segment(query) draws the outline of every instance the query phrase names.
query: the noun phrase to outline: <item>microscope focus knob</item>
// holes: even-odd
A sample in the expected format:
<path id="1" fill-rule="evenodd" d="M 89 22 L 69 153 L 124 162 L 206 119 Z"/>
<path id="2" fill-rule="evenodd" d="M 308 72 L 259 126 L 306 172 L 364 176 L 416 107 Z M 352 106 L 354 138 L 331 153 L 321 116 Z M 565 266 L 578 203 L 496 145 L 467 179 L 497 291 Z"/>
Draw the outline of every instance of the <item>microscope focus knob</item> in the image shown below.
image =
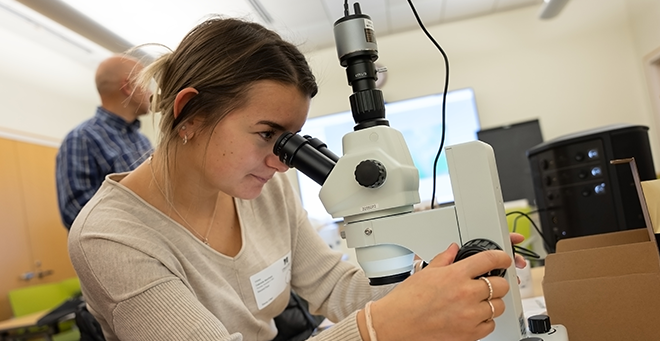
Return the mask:
<path id="1" fill-rule="evenodd" d="M 383 185 L 386 179 L 387 172 L 385 166 L 380 162 L 376 160 L 364 160 L 357 165 L 354 172 L 356 181 L 362 186 L 369 188 L 377 188 Z"/>
<path id="2" fill-rule="evenodd" d="M 535 315 L 528 318 L 528 327 L 530 332 L 534 334 L 543 334 L 548 332 L 552 328 L 549 316 L 545 315 Z"/>

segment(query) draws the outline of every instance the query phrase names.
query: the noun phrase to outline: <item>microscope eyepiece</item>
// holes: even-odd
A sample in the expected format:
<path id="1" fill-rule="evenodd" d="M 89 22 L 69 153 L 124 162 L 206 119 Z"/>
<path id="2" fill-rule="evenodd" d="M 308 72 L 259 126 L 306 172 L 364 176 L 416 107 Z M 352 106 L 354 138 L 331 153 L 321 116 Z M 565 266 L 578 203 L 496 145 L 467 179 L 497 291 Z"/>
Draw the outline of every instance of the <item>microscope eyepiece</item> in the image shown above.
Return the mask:
<path id="1" fill-rule="evenodd" d="M 336 163 L 339 159 L 339 156 L 338 156 L 328 149 L 326 144 L 322 141 L 309 135 L 304 135 L 303 137 L 308 140 L 308 141 L 312 147 L 319 151 L 326 156 Z"/>
<path id="2" fill-rule="evenodd" d="M 311 138 L 306 138 L 290 132 L 286 132 L 277 139 L 273 148 L 273 153 L 279 157 L 280 161 L 286 165 L 297 169 L 319 184 L 322 185 L 334 167 L 336 162 L 332 158 L 332 156 L 337 157 L 336 155 L 332 154 L 320 140 Z M 324 152 L 331 154 L 331 156 L 324 154 Z M 321 151 L 316 149 L 316 145 Z"/>

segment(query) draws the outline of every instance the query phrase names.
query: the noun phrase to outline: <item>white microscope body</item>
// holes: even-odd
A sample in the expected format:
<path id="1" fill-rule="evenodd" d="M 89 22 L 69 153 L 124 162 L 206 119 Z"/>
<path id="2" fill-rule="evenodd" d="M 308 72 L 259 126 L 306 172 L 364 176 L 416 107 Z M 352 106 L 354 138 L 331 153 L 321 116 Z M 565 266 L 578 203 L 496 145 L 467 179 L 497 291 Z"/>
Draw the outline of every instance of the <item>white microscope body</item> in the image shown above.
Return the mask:
<path id="1" fill-rule="evenodd" d="M 370 279 L 407 274 L 412 270 L 415 253 L 427 262 L 454 242 L 460 245 L 475 239 L 488 239 L 513 257 L 513 252 L 492 148 L 483 142 L 477 141 L 446 147 L 446 152 L 455 204 L 427 211 L 413 212 L 413 205 L 419 202 L 418 187 L 419 177 L 401 133 L 387 126 L 378 126 L 349 133 L 343 139 L 344 154 L 339 160 L 321 188 L 320 197 L 327 211 L 335 218 L 344 217 L 344 224 L 342 234 L 346 238 L 347 246 L 355 249 L 358 262 Z M 515 267 L 511 265 L 504 275 L 512 288 L 503 299 L 506 306 L 505 313 L 495 319 L 496 330 L 484 340 L 519 340 L 524 337 L 526 329 Z M 354 177 L 355 167 L 365 160 L 378 161 L 386 170 L 386 179 L 379 188 L 367 188 L 358 184 Z"/>
<path id="2" fill-rule="evenodd" d="M 493 150 L 487 143 L 476 141 L 449 146 L 445 148 L 455 204 L 425 211 L 413 211 L 413 205 L 419 202 L 418 187 L 419 177 L 402 134 L 389 126 L 378 125 L 348 133 L 343 139 L 344 155 L 340 158 L 333 155 L 333 161 L 322 161 L 318 148 L 311 148 L 310 138 L 288 133 L 276 142 L 275 152 L 288 166 L 297 166 L 322 185 L 320 197 L 327 211 L 335 218 L 343 217 L 342 236 L 346 239 L 348 247 L 355 248 L 358 262 L 373 285 L 396 283 L 411 275 L 415 254 L 428 262 L 454 242 L 463 246 L 475 241 L 486 241 L 514 258 Z M 533 333 L 528 330 L 525 322 L 514 262 L 502 275 L 509 283 L 510 289 L 503 299 L 506 308 L 503 314 L 495 319 L 496 329 L 482 341 L 569 341 L 565 328 L 559 325 L 550 325 L 549 320 L 541 322 L 544 328 L 536 327 Z M 367 163 L 379 175 L 369 180 L 355 174 Z"/>
<path id="3" fill-rule="evenodd" d="M 419 201 L 419 175 L 402 134 L 391 127 L 385 118 L 384 100 L 381 91 L 376 86 L 377 72 L 374 62 L 378 57 L 375 35 L 370 17 L 361 13 L 359 4 L 355 3 L 355 14 L 350 15 L 346 4 L 343 18 L 336 20 L 334 30 L 339 60 L 346 69 L 348 80 L 354 91 L 350 98 L 353 117 L 356 123 L 354 130 L 343 137 L 343 156 L 339 157 L 328 150 L 323 142 L 309 136 L 304 137 L 287 132 L 276 141 L 273 152 L 287 165 L 298 169 L 321 185 L 320 198 L 326 210 L 335 218 L 343 218 L 342 236 L 346 239 L 348 247 L 355 248 L 358 262 L 373 285 L 401 282 L 411 274 L 415 254 L 428 262 L 454 242 L 461 246 L 477 241 L 485 241 L 489 246 L 501 249 L 514 258 L 514 252 L 510 239 L 493 151 L 490 145 L 477 141 L 445 147 L 454 199 L 454 205 L 418 212 L 412 209 Z M 526 337 L 527 333 L 514 262 L 508 269 L 500 269 L 511 288 L 503 298 L 506 308 L 503 314 L 495 319 L 496 329 L 484 341 L 516 341 Z"/>

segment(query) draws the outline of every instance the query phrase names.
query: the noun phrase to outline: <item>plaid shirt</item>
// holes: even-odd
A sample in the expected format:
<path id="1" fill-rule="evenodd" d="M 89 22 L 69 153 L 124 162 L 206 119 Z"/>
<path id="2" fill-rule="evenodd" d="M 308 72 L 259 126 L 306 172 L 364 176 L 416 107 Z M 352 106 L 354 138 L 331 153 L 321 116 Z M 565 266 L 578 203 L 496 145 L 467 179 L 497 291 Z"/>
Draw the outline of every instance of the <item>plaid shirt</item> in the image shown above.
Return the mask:
<path id="1" fill-rule="evenodd" d="M 59 208 L 63 223 L 68 229 L 81 209 L 95 193 L 108 174 L 124 172 L 133 170 L 148 158 L 152 151 L 151 143 L 144 135 L 139 132 L 140 123 L 138 119 L 132 123 L 128 123 L 120 117 L 98 107 L 94 117 L 84 122 L 68 133 L 58 151 L 56 162 L 56 180 Z"/>

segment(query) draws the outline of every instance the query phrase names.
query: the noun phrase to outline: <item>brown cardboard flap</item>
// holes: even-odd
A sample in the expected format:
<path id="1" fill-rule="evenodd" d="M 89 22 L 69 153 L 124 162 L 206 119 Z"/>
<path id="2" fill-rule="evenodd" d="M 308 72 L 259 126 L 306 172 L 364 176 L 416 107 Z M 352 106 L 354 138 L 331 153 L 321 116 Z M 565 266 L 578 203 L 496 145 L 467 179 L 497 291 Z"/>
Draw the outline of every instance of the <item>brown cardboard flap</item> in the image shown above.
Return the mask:
<path id="1" fill-rule="evenodd" d="M 619 164 L 628 163 L 630 167 L 642 212 L 647 231 L 650 241 L 656 242 L 655 234 L 652 221 L 649 212 L 648 207 L 653 206 L 658 204 L 657 200 L 658 198 L 653 195 L 646 195 L 638 173 L 636 163 L 634 158 L 629 158 L 625 159 L 611 160 L 610 163 L 615 165 Z M 652 179 L 646 187 L 654 187 L 658 184 L 653 184 Z M 646 204 L 649 200 L 650 205 Z"/>
<path id="2" fill-rule="evenodd" d="M 545 274 L 543 282 L 544 290 L 547 283 L 613 276 L 622 276 L 630 274 L 655 273 L 660 273 L 660 262 L 658 256 L 657 246 L 655 242 L 646 241 L 631 244 L 610 246 L 594 249 L 579 250 L 549 254 L 546 258 Z M 646 235 L 645 229 L 640 230 Z"/>
<path id="3" fill-rule="evenodd" d="M 660 180 L 656 179 L 641 182 L 641 185 L 646 202 L 649 216 L 654 228 L 655 234 L 660 233 L 660 190 Z"/>
<path id="4" fill-rule="evenodd" d="M 600 234 L 581 237 L 577 237 L 558 240 L 556 247 L 556 251 L 557 253 L 576 250 L 597 248 L 601 247 L 619 245 L 649 241 L 650 239 L 646 228 L 640 228 L 631 230 Z"/>
<path id="5" fill-rule="evenodd" d="M 660 340 L 660 257 L 647 206 L 660 208 L 660 199 L 643 190 L 638 177 L 634 159 L 612 160 L 616 164 L 629 162 L 640 200 L 646 228 L 580 237 L 561 240 L 557 244 L 557 252 L 546 257 L 545 272 L 543 288 L 547 310 L 553 324 L 562 324 L 566 327 L 571 341 L 583 341 Z"/>
<path id="6" fill-rule="evenodd" d="M 566 281 L 559 283 L 544 283 L 544 292 L 547 298 L 551 297 L 566 298 L 554 300 L 546 299 L 547 310 L 553 324 L 563 324 L 567 329 L 570 341 L 589 341 L 656 340 L 660 339 L 660 304 L 660 274 L 635 274 L 623 276 Z"/>

